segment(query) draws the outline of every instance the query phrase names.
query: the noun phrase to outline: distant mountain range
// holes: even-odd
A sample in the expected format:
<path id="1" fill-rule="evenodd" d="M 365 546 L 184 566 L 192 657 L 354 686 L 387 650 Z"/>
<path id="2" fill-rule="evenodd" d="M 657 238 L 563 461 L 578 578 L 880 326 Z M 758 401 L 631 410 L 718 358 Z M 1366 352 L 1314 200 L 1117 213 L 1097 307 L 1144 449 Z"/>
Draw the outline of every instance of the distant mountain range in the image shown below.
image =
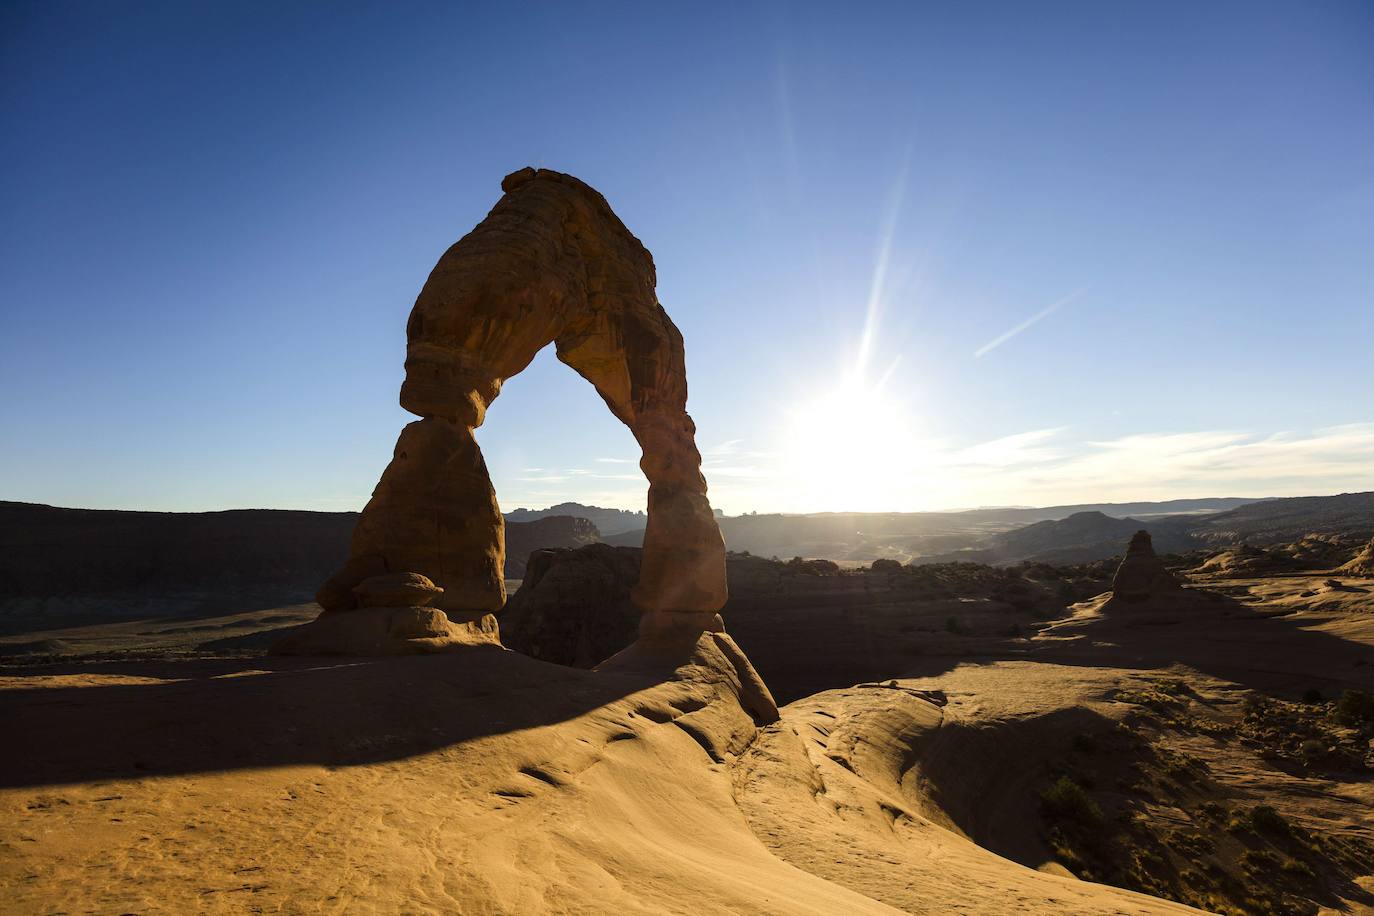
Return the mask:
<path id="1" fill-rule="evenodd" d="M 0 632 L 36 623 L 137 616 L 158 617 L 257 609 L 310 601 L 318 585 L 344 560 L 357 513 L 260 510 L 184 513 L 72 509 L 0 501 Z M 1295 541 L 1310 533 L 1370 537 L 1374 532 L 1374 492 L 1260 500 L 1216 499 L 1035 508 L 1002 508 L 940 513 L 893 513 L 735 516 L 718 518 L 728 549 L 769 557 L 820 557 L 863 564 L 880 557 L 919 562 L 962 560 L 1001 564 L 1025 561 L 1084 562 L 1117 555 L 1135 529 L 1149 529 L 1160 552 Z M 521 578 L 530 552 L 540 547 L 574 547 L 599 541 L 635 547 L 642 542 L 644 513 L 566 503 L 543 510 L 515 510 L 507 515 L 507 577 Z"/>
<path id="2" fill-rule="evenodd" d="M 925 558 L 924 562 L 963 560 L 999 564 L 1027 561 L 1054 563 L 1090 562 L 1120 554 L 1129 535 L 1142 528 L 1150 532 L 1157 552 L 1175 553 L 1247 543 L 1257 545 L 1294 542 L 1310 534 L 1367 537 L 1374 531 L 1374 493 L 1357 493 L 1332 496 L 1271 499 L 1251 503 L 1223 512 L 1172 515 L 1141 513 L 1139 517 L 1116 518 L 1098 510 L 1077 512 L 1066 518 L 1047 520 L 990 536 L 965 549 Z"/>

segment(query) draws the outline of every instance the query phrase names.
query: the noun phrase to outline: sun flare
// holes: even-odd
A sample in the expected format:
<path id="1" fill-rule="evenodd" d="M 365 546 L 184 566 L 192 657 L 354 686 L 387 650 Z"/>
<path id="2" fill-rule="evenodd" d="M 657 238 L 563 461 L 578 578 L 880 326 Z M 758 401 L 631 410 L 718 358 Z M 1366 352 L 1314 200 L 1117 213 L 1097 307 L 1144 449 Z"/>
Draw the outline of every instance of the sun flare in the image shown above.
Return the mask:
<path id="1" fill-rule="evenodd" d="M 789 415 L 785 452 L 787 484 L 793 488 L 794 503 L 811 511 L 878 511 L 892 505 L 894 492 L 907 489 L 920 463 L 919 449 L 909 425 L 907 408 L 887 394 L 883 383 L 873 383 L 858 375 L 851 375 L 822 395 L 801 402 Z"/>

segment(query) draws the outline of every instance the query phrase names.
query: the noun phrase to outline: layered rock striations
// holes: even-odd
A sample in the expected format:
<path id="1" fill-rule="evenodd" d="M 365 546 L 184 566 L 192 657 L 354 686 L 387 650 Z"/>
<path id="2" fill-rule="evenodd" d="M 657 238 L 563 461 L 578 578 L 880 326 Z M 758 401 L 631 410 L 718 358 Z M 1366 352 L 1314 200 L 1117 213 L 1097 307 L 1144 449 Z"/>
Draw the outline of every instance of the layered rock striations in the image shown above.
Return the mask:
<path id="1" fill-rule="evenodd" d="M 429 605 L 443 596 L 444 590 L 424 576 L 412 573 L 385 573 L 365 579 L 352 590 L 359 607 L 343 612 L 326 611 L 315 621 L 288 634 L 273 646 L 272 653 L 280 655 L 355 655 L 386 656 L 437 653 L 461 646 L 497 643 L 497 628 L 490 614 L 452 620 L 446 612 Z"/>
<path id="2" fill-rule="evenodd" d="M 403 429 L 393 455 L 354 531 L 348 563 L 322 586 L 317 599 L 327 613 L 352 611 L 359 604 L 353 586 L 382 572 L 423 574 L 443 590 L 432 605 L 477 633 L 495 632 L 494 613 L 504 605 L 504 524 L 481 452 L 473 436 L 505 380 L 522 371 L 542 348 L 553 343 L 558 357 L 594 386 L 613 414 L 631 429 L 643 451 L 640 465 L 649 482 L 643 562 L 630 599 L 641 613 L 640 632 L 648 638 L 672 641 L 723 629 L 717 612 L 727 600 L 724 545 L 707 497 L 691 418 L 686 411 L 687 386 L 682 336 L 657 300 L 653 258 L 594 189 L 567 174 L 526 168 L 505 177 L 502 197 L 486 218 L 442 256 L 418 296 L 407 325 L 407 356 L 400 405 L 421 418 Z"/>
<path id="3" fill-rule="evenodd" d="M 1341 566 L 1338 571 L 1348 575 L 1364 577 L 1374 577 L 1374 537 L 1369 542 L 1362 551 L 1349 561 Z"/>

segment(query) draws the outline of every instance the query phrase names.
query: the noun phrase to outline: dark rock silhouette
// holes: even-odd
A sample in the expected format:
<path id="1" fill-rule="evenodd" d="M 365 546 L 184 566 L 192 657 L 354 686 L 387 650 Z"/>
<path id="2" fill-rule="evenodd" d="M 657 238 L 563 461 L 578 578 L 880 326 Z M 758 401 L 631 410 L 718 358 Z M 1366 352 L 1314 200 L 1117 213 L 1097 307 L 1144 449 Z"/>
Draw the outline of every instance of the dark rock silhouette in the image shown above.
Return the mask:
<path id="1" fill-rule="evenodd" d="M 1154 552 L 1151 537 L 1147 531 L 1139 530 L 1132 537 L 1126 553 L 1113 579 L 1112 592 L 1116 599 L 1127 601 L 1144 601 L 1178 592 L 1181 587 L 1176 579 Z"/>

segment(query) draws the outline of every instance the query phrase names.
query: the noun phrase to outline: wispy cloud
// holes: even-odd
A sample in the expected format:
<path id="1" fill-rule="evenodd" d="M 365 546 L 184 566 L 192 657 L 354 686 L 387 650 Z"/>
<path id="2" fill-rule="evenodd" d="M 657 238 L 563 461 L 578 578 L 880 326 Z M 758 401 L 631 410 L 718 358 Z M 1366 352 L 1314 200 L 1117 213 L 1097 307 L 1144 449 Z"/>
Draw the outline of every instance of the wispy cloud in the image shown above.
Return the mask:
<path id="1" fill-rule="evenodd" d="M 1076 291 L 1053 303 L 1036 313 L 1026 320 L 993 339 L 976 350 L 973 354 L 975 358 L 979 358 L 1036 324 L 1062 307 L 1078 298 L 1086 291 L 1086 287 Z"/>
<path id="2" fill-rule="evenodd" d="M 838 509 L 905 511 L 979 505 L 1033 504 L 1040 505 L 1218 496 L 1284 496 L 1374 489 L 1374 421 L 1311 429 L 1265 432 L 1244 429 L 1162 430 L 1111 437 L 1090 437 L 1070 427 L 1043 427 L 966 444 L 928 437 L 912 441 L 918 447 L 896 451 L 862 506 L 841 473 L 818 482 L 805 476 L 816 470 L 790 462 L 788 451 L 752 450 L 750 441 L 732 440 L 707 448 L 703 465 L 713 504 L 731 513 L 751 510 L 804 512 Z M 627 508 L 642 508 L 647 481 L 634 470 L 605 467 L 609 473 L 551 473 L 496 480 L 502 505 L 544 506 L 568 500 Z M 829 499 L 837 505 L 809 502 Z"/>
<path id="3" fill-rule="evenodd" d="M 1140 433 L 1104 440 L 1075 441 L 1065 430 L 1041 430 L 957 450 L 943 470 L 961 491 L 981 495 L 975 502 L 1051 503 L 1124 499 L 1159 499 L 1214 495 L 1291 495 L 1374 488 L 1374 423 L 1358 423 L 1300 432 L 1290 431 L 1267 434 L 1238 430 Z"/>
<path id="4" fill-rule="evenodd" d="M 705 449 L 702 453 L 704 458 L 717 457 L 732 455 L 737 453 L 742 442 L 742 439 L 733 439 L 715 445 Z"/>
<path id="5" fill-rule="evenodd" d="M 634 459 L 607 457 L 599 457 L 594 459 L 595 461 L 600 463 L 621 464 L 634 464 L 638 462 Z"/>

